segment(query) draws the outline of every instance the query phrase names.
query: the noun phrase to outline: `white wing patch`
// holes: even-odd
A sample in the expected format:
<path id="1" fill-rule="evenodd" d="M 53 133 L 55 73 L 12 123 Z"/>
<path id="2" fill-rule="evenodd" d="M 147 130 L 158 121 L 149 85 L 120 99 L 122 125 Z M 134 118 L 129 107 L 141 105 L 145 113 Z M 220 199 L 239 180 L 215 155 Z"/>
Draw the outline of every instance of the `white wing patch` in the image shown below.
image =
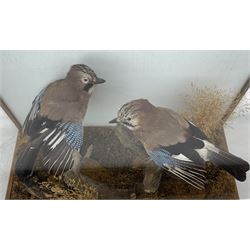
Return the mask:
<path id="1" fill-rule="evenodd" d="M 204 142 L 204 147 L 200 149 L 197 149 L 195 150 L 200 156 L 204 161 L 208 161 L 210 160 L 209 157 L 209 152 L 211 151 L 217 153 L 219 153 L 219 149 L 217 148 L 211 143 L 206 140 L 202 140 L 203 144 Z"/>
<path id="2" fill-rule="evenodd" d="M 43 138 L 45 153 L 44 151 L 43 165 L 48 169 L 49 173 L 53 173 L 56 175 L 60 175 L 62 174 L 76 165 L 80 163 L 80 153 L 81 147 L 83 143 L 83 128 L 82 123 L 58 123 L 52 131 L 48 131 L 49 128 L 43 128 L 39 134 L 44 134 L 44 140 Z"/>
<path id="3" fill-rule="evenodd" d="M 51 147 L 52 150 L 55 149 L 56 146 L 59 145 L 60 142 L 64 139 L 65 139 L 65 133 L 63 133 L 54 143 Z M 50 143 L 49 144 L 50 146 Z"/>
<path id="4" fill-rule="evenodd" d="M 42 134 L 48 130 L 48 128 L 44 128 L 44 129 L 40 131 L 40 134 Z"/>
<path id="5" fill-rule="evenodd" d="M 192 162 L 191 160 L 182 154 L 177 154 L 179 155 L 172 155 L 173 158 L 180 160 Z"/>
<path id="6" fill-rule="evenodd" d="M 55 128 L 50 134 L 46 136 L 43 140 L 45 142 L 53 135 L 56 130 Z"/>

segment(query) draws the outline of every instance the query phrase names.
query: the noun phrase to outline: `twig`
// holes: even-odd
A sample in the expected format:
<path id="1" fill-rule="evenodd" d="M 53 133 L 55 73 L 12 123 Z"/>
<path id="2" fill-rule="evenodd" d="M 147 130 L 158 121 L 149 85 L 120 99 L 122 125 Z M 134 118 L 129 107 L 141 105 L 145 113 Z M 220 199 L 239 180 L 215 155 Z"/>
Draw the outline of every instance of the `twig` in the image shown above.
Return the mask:
<path id="1" fill-rule="evenodd" d="M 250 86 L 250 77 L 249 77 L 244 84 L 240 91 L 236 96 L 232 102 L 229 107 L 226 111 L 222 119 L 222 123 L 224 124 L 228 119 L 231 115 L 242 99 L 248 90 Z"/>
<path id="2" fill-rule="evenodd" d="M 20 131 L 22 127 L 20 123 L 13 113 L 9 108 L 2 98 L 0 98 L 0 107 L 2 107 L 4 111 L 5 111 L 8 116 L 12 121 L 18 129 Z"/>

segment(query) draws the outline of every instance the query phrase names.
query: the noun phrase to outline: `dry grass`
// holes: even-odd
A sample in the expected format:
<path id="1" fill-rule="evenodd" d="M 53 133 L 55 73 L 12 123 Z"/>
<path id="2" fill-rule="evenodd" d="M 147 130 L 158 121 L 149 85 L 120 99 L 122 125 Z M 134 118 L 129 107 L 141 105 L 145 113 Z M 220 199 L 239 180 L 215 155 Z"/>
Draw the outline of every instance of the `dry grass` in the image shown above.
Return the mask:
<path id="1" fill-rule="evenodd" d="M 249 102 L 243 102 L 246 104 L 240 104 L 238 108 L 234 110 L 233 102 L 237 103 L 239 101 L 235 98 L 235 94 L 231 91 L 226 91 L 217 87 L 212 88 L 208 87 L 201 87 L 191 83 L 191 94 L 185 96 L 185 109 L 183 115 L 203 130 L 210 140 L 214 141 L 218 135 L 218 128 L 224 125 L 228 125 L 231 121 L 240 116 L 244 115 L 249 112 L 250 108 Z M 229 118 L 225 114 L 227 113 L 232 113 Z"/>

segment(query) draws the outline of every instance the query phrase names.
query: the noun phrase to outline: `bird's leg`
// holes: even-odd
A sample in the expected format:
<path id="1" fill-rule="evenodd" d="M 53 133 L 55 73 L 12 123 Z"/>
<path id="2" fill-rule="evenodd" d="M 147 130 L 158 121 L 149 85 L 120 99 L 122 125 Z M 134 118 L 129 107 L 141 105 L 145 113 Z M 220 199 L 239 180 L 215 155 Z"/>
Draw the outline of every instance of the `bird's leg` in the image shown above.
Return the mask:
<path id="1" fill-rule="evenodd" d="M 90 158 L 93 151 L 93 145 L 90 145 L 87 150 L 85 155 L 82 157 L 80 153 L 78 151 L 74 152 L 73 156 L 74 160 L 74 164 L 71 170 L 67 171 L 64 175 L 65 178 L 64 179 L 70 186 L 75 185 L 80 186 L 81 184 L 86 185 L 95 185 L 94 181 L 90 178 L 82 174 L 81 171 L 82 166 L 86 165 L 86 161 Z"/>
<path id="2" fill-rule="evenodd" d="M 153 193 L 157 191 L 160 185 L 161 178 L 162 176 L 162 172 L 161 168 L 151 163 L 151 164 L 146 166 L 144 172 L 144 178 L 143 182 L 144 190 L 146 193 Z"/>
<path id="3" fill-rule="evenodd" d="M 93 145 L 91 144 L 87 149 L 86 153 L 83 157 L 77 152 L 79 155 L 77 155 L 77 160 L 76 165 L 75 163 L 72 169 L 75 173 L 77 175 L 81 178 L 82 178 L 81 167 L 85 165 L 86 163 L 86 159 L 89 159 L 91 157 L 93 150 Z"/>

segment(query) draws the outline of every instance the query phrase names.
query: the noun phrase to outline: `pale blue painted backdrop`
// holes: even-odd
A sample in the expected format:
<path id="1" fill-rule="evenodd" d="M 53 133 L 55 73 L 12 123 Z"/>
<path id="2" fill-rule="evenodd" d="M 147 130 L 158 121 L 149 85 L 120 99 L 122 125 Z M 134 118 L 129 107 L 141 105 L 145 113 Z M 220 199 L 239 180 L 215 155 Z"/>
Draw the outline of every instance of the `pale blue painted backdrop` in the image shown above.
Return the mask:
<path id="1" fill-rule="evenodd" d="M 106 125 L 108 121 L 116 115 L 116 111 L 123 103 L 136 98 L 146 98 L 157 105 L 168 106 L 179 110 L 183 104 L 183 97 L 190 89 L 189 87 L 191 82 L 212 86 L 216 85 L 226 89 L 238 90 L 245 80 L 250 72 L 249 59 L 249 52 L 243 51 L 2 51 L 1 56 L 2 68 L 1 72 L 2 82 L 2 94 L 4 98 L 21 122 L 23 122 L 33 99 L 38 92 L 51 81 L 64 77 L 71 64 L 84 63 L 92 67 L 100 77 L 106 79 L 106 84 L 101 85 L 96 88 L 91 100 L 85 122 L 86 125 Z"/>

